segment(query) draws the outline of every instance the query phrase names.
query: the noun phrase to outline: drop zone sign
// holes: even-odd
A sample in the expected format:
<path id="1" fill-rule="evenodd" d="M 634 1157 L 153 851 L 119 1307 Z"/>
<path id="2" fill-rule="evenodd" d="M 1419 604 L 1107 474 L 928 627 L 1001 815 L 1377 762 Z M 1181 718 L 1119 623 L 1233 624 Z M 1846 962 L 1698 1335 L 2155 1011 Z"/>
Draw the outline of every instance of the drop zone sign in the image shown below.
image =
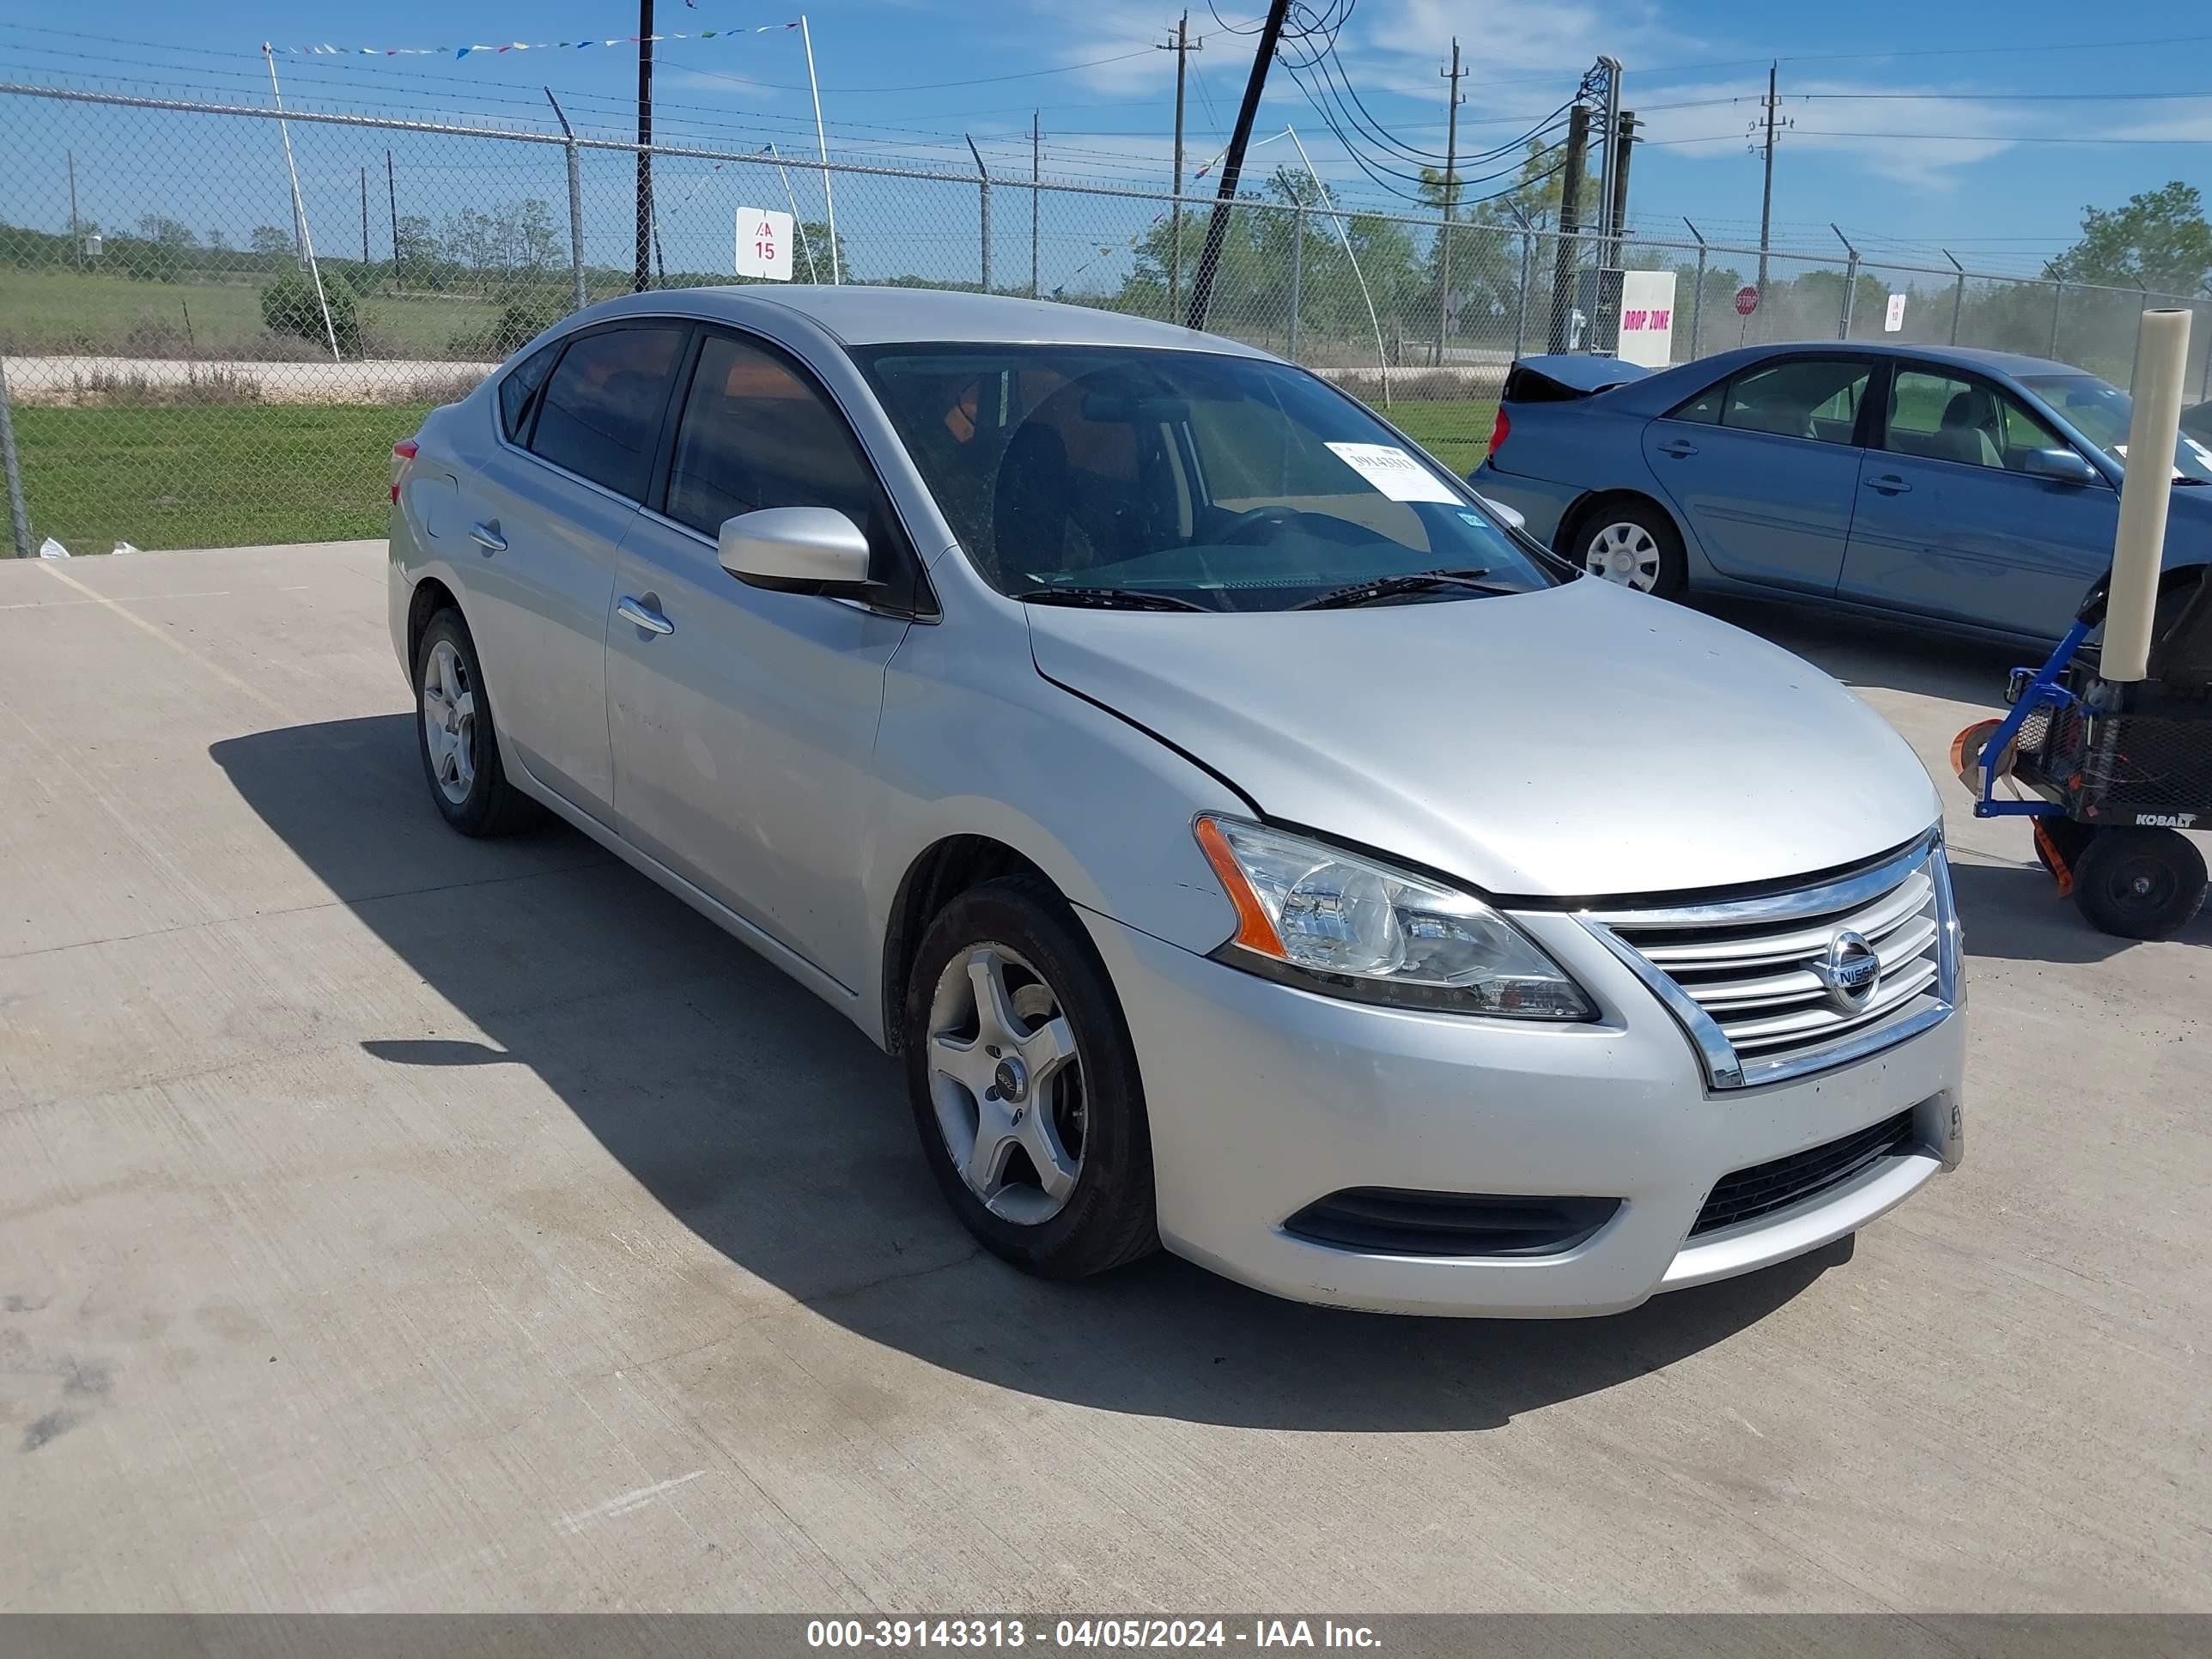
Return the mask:
<path id="1" fill-rule="evenodd" d="M 1668 367 L 1672 359 L 1672 331 L 1677 277 L 1673 271 L 1629 271 L 1623 272 L 1620 324 L 1617 355 L 1620 360 L 1654 368 Z"/>
<path id="2" fill-rule="evenodd" d="M 739 276 L 783 282 L 792 281 L 793 216 L 787 212 L 739 206 L 736 213 L 734 272 Z"/>

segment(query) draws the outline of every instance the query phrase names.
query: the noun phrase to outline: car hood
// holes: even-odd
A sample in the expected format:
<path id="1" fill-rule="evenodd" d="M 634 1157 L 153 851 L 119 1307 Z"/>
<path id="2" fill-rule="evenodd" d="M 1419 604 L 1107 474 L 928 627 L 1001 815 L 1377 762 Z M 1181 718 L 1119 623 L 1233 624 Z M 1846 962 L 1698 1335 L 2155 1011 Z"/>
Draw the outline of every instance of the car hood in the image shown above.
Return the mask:
<path id="1" fill-rule="evenodd" d="M 1712 887 L 1806 874 L 1869 857 L 1913 838 L 1936 821 L 1941 806 L 1928 774 L 1894 730 L 1845 688 L 1809 664 L 1749 634 L 1691 611 L 1589 579 L 1528 594 L 1338 611 L 1196 616 L 1029 606 L 1034 658 L 1042 675 L 1148 729 L 1228 778 L 1268 816 L 1447 872 L 1494 895 L 1593 897 Z"/>

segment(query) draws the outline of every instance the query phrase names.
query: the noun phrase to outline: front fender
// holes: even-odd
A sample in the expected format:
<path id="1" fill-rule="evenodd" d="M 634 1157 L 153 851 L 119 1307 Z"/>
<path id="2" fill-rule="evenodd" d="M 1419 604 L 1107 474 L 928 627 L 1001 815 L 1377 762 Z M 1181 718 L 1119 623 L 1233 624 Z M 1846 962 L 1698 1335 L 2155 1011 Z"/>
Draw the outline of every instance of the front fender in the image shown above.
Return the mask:
<path id="1" fill-rule="evenodd" d="M 1036 866 L 1071 902 L 1194 952 L 1213 950 L 1234 932 L 1234 910 L 1189 830 L 1194 816 L 1208 810 L 1249 816 L 1254 806 L 1228 783 L 1147 732 L 1042 678 L 1030 657 L 1019 606 L 997 600 L 1016 614 L 988 627 L 947 623 L 911 629 L 889 671 L 877 748 L 884 810 L 864 859 L 870 968 L 858 988 L 875 1006 L 860 1013 L 863 1028 L 884 1029 L 883 961 L 899 896 L 917 860 L 946 837 L 975 835 L 1003 842 Z"/>

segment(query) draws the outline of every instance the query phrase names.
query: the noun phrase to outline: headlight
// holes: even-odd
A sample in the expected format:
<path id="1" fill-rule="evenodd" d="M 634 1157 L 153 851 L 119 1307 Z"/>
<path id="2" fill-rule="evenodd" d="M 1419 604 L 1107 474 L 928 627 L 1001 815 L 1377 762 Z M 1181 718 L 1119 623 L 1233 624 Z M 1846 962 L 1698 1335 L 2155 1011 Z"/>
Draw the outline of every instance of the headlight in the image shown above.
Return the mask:
<path id="1" fill-rule="evenodd" d="M 1201 817 L 1196 821 L 1197 839 L 1236 906 L 1238 930 L 1216 957 L 1311 989 L 1366 1000 L 1504 1018 L 1559 1021 L 1591 1021 L 1597 1012 L 1581 988 L 1534 944 L 1504 918 L 1472 895 L 1304 838 L 1236 819 Z"/>

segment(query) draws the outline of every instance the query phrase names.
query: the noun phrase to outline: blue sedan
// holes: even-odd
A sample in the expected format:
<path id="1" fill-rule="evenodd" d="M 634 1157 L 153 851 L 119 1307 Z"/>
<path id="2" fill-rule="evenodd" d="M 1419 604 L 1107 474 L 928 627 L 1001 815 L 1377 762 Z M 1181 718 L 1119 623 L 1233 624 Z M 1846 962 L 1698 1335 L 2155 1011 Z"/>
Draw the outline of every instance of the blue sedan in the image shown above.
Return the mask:
<path id="1" fill-rule="evenodd" d="M 1522 513 L 1528 531 L 1596 575 L 1671 599 L 1692 589 L 1759 593 L 1912 617 L 1987 635 L 2047 642 L 2063 634 L 2088 588 L 2109 567 L 2132 408 L 2127 393 L 2081 370 L 2044 359 L 1968 349 L 1808 343 L 1737 349 L 1656 373 L 1598 356 L 1542 356 L 1516 362 L 1508 377 L 1487 459 L 1469 477 L 1478 491 Z M 2174 489 L 2165 555 L 2169 569 L 2212 563 L 2212 444 L 2185 429 L 2172 463 Z"/>

